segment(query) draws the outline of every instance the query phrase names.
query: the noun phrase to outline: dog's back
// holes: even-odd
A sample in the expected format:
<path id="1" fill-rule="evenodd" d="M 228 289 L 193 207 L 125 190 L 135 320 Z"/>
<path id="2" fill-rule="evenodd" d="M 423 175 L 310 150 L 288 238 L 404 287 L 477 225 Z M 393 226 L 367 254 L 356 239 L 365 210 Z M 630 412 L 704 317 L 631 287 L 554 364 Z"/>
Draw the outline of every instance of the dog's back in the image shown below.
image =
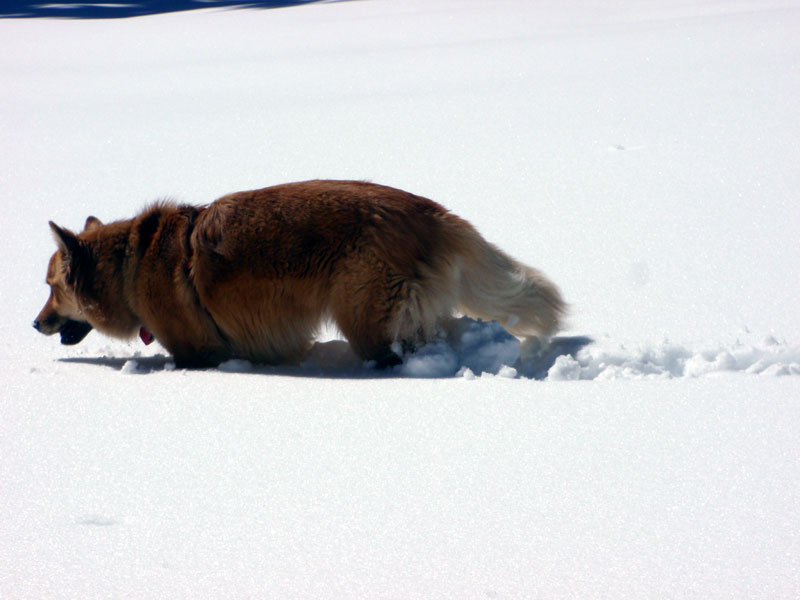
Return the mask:
<path id="1" fill-rule="evenodd" d="M 198 217 L 191 237 L 193 281 L 199 298 L 237 354 L 268 362 L 297 360 L 305 354 L 322 319 L 332 318 L 360 355 L 383 364 L 398 362 L 396 341 L 410 348 L 431 338 L 456 308 L 481 318 L 496 319 L 523 335 L 548 334 L 555 328 L 564 306 L 555 287 L 537 272 L 514 261 L 487 242 L 469 224 L 433 201 L 396 189 L 364 182 L 310 181 L 233 194 L 217 200 Z"/>

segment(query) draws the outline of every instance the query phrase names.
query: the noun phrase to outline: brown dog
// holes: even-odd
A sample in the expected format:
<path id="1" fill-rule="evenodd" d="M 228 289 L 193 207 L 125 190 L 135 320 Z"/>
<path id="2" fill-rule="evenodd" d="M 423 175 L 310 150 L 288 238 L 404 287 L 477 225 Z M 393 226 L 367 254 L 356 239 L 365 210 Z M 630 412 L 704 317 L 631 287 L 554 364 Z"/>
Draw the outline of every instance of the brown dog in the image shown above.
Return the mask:
<path id="1" fill-rule="evenodd" d="M 565 306 L 556 287 L 539 272 L 519 263 L 482 238 L 471 225 L 434 202 L 397 189 L 356 181 L 308 181 L 231 194 L 201 208 L 159 202 L 133 219 L 104 224 L 90 216 L 83 232 L 77 235 L 50 222 L 59 248 L 50 261 L 47 278 L 52 294 L 33 325 L 44 334 L 61 333 L 62 343 L 75 344 L 93 328 L 114 337 L 129 338 L 139 331 L 146 343 L 154 336 L 173 356 L 178 367 L 209 366 L 234 357 L 273 364 L 299 361 L 307 351 L 322 320 L 332 319 L 360 357 L 386 367 L 401 362 L 398 354 L 431 339 L 457 310 L 472 316 L 498 321 L 517 336 L 551 335 L 557 328 Z"/>

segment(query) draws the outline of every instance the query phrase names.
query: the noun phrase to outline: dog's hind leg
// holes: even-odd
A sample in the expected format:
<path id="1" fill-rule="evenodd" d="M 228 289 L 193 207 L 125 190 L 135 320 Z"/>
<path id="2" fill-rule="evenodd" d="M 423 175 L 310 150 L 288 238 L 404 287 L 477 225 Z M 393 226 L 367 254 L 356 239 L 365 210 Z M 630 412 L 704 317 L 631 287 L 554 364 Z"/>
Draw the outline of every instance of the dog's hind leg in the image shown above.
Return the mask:
<path id="1" fill-rule="evenodd" d="M 361 258 L 359 267 L 354 268 L 352 262 L 348 271 L 338 277 L 332 293 L 331 314 L 357 354 L 366 360 L 375 360 L 380 368 L 402 363 L 399 354 L 414 350 L 432 339 L 440 330 L 443 323 L 451 317 L 456 303 L 452 270 L 447 267 L 437 269 L 418 264 L 415 273 L 400 274 L 378 259 L 368 261 Z"/>
<path id="2" fill-rule="evenodd" d="M 364 360 L 375 361 L 377 368 L 386 368 L 402 363 L 394 345 L 396 337 L 392 330 L 398 306 L 403 292 L 404 280 L 392 275 L 388 267 L 379 261 L 367 261 L 362 259 L 357 262 L 352 261 L 345 272 L 340 272 L 331 290 L 330 312 L 333 319 L 350 344 L 356 354 Z"/>

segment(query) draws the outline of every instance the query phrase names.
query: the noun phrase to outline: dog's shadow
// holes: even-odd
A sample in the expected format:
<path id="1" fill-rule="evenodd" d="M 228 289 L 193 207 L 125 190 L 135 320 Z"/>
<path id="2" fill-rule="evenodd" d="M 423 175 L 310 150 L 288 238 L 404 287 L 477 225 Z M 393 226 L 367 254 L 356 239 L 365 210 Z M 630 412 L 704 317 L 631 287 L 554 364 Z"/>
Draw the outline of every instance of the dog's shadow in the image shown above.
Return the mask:
<path id="1" fill-rule="evenodd" d="M 121 371 L 128 365 L 136 364 L 136 372 L 142 374 L 160 371 L 168 371 L 174 363 L 170 357 L 158 354 L 160 355 L 146 356 L 116 357 L 109 356 L 95 357 L 69 357 L 57 359 L 59 362 L 75 364 L 84 364 L 111 368 L 117 371 Z"/>
<path id="2" fill-rule="evenodd" d="M 191 370 L 230 373 L 238 373 L 343 379 L 348 378 L 357 379 L 398 377 L 399 375 L 389 370 L 379 370 L 371 367 L 356 356 L 347 342 L 342 340 L 333 340 L 325 342 L 315 342 L 304 361 L 299 364 L 278 366 L 262 364 L 254 364 L 245 360 L 235 359 L 227 361 L 216 367 Z M 136 375 L 183 370 L 176 368 L 173 358 L 163 354 L 148 356 L 131 356 L 71 357 L 58 359 L 60 362 L 91 365 L 113 369 L 121 373 Z"/>
<path id="3" fill-rule="evenodd" d="M 415 378 L 396 369 L 381 370 L 372 367 L 357 357 L 347 342 L 342 340 L 315 343 L 305 360 L 297 365 L 281 366 L 259 365 L 236 359 L 228 361 L 215 368 L 204 370 L 228 373 L 240 373 L 338 379 L 366 379 Z M 559 356 L 568 355 L 574 358 L 580 350 L 593 342 L 592 338 L 584 336 L 557 336 L 545 345 L 523 346 L 521 362 L 515 365 L 522 376 L 539 380 L 545 379 L 549 370 Z M 162 354 L 147 356 L 116 357 L 112 356 L 60 358 L 61 363 L 84 364 L 110 368 L 122 373 L 137 375 L 176 370 L 173 358 Z"/>

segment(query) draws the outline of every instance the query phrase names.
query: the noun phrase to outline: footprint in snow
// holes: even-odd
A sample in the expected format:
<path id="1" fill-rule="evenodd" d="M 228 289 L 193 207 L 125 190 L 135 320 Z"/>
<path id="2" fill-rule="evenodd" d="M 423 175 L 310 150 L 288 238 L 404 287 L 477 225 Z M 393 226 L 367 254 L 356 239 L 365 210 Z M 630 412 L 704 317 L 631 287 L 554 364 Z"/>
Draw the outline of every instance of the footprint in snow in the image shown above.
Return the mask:
<path id="1" fill-rule="evenodd" d="M 118 520 L 97 515 L 90 515 L 78 520 L 77 524 L 86 526 L 97 527 L 109 527 L 120 524 Z"/>
<path id="2" fill-rule="evenodd" d="M 641 145 L 635 146 L 626 146 L 619 144 L 613 144 L 608 146 L 608 150 L 613 152 L 622 151 L 637 151 L 645 149 L 645 146 Z"/>

